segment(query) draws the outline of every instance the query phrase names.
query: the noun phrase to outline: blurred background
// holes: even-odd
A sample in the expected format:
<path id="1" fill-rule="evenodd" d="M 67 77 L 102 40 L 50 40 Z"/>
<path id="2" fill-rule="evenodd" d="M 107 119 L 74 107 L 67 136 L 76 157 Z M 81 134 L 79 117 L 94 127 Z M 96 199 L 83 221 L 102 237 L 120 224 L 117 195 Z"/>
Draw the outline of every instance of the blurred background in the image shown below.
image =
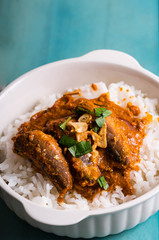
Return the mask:
<path id="1" fill-rule="evenodd" d="M 0 0 L 0 88 L 5 86 L 24 73 L 32 69 L 44 64 L 68 58 L 77 57 L 96 49 L 111 49 L 123 51 L 131 55 L 144 67 L 155 74 L 159 76 L 159 0 L 153 0 L 82 0 Z M 2 240 L 11 239 L 32 239 L 36 240 L 51 239 L 67 239 L 43 232 L 30 226 L 21 220 L 13 212 L 12 213 L 0 199 L 0 235 Z M 132 229 L 116 235 L 101 239 L 134 239 L 159 240 L 159 212 L 145 222 Z"/>

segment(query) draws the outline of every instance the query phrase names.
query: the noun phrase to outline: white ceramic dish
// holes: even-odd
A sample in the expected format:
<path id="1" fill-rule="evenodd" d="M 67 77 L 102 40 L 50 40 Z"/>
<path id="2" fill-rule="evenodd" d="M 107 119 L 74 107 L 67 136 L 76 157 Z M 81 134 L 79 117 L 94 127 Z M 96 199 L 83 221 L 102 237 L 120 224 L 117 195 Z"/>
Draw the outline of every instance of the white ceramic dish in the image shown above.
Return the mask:
<path id="1" fill-rule="evenodd" d="M 147 93 L 151 97 L 159 97 L 159 77 L 158 77 L 141 67 L 135 59 L 125 53 L 109 50 L 97 50 L 78 58 L 70 59 L 48 64 L 23 75 L 12 83 L 0 93 L 0 99 L 1 119 L 0 130 L 0 134 L 5 126 L 17 117 L 30 109 L 33 105 L 41 96 L 57 92 L 61 92 L 70 87 L 77 87 L 87 83 L 102 81 L 107 83 L 124 81 Z M 75 238 L 81 237 L 85 238 L 100 237 L 121 232 L 126 229 L 129 229 L 144 221 L 159 210 L 159 185 L 142 196 L 136 199 L 118 206 L 103 210 L 94 210 L 90 211 L 86 210 L 81 211 L 75 210 L 57 210 L 41 207 L 20 196 L 9 187 L 0 176 L 0 195 L 4 200 L 10 209 L 11 209 L 21 218 L 25 220 L 30 224 L 43 230 L 49 232 L 62 236 L 67 236 Z"/>

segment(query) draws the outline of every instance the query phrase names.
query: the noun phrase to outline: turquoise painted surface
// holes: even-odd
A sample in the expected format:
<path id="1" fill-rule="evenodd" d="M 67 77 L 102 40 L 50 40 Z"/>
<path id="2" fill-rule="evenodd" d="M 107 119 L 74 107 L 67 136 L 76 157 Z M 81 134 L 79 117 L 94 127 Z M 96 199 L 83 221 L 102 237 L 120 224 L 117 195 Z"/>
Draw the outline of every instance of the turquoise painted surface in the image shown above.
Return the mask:
<path id="1" fill-rule="evenodd" d="M 96 49 L 114 49 L 126 52 L 136 58 L 140 63 L 144 67 L 156 74 L 159 75 L 159 0 L 119 0 L 36 0 L 0 0 L 0 85 L 6 85 L 22 74 L 34 68 L 46 63 L 62 59 L 79 56 Z M 67 239 L 51 234 L 45 233 L 28 225 L 17 217 L 6 206 L 0 199 L 0 239 L 4 240 L 35 239 L 33 240 L 54 239 Z M 117 240 L 134 239 L 159 240 L 159 212 L 145 222 L 132 229 L 117 235 L 106 237 L 100 239 Z"/>

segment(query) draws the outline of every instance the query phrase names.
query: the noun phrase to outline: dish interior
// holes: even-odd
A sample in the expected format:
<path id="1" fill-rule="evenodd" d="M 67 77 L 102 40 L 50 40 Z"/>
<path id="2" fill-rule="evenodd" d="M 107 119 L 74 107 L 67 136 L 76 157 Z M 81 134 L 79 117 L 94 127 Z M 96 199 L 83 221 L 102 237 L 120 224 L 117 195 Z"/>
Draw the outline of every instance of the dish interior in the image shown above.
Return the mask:
<path id="1" fill-rule="evenodd" d="M 54 64 L 50 64 L 33 71 L 23 76 L 13 84 L 12 84 L 1 94 L 0 99 L 0 106 L 2 110 L 3 119 L 0 128 L 0 133 L 3 131 L 4 127 L 15 119 L 20 115 L 26 112 L 32 108 L 38 101 L 42 96 L 46 96 L 56 92 L 60 94 L 62 92 L 69 88 L 77 88 L 83 85 L 95 82 L 104 82 L 108 85 L 113 82 L 114 83 L 118 82 L 123 81 L 131 86 L 132 85 L 136 87 L 136 89 L 141 89 L 142 92 L 146 93 L 148 97 L 154 98 L 158 97 L 159 83 L 155 81 L 150 77 L 143 73 L 127 68 L 122 67 L 117 65 L 96 63 L 82 62 L 75 61 L 70 63 L 67 63 L 63 62 Z M 7 111 L 5 107 L 8 104 Z"/>

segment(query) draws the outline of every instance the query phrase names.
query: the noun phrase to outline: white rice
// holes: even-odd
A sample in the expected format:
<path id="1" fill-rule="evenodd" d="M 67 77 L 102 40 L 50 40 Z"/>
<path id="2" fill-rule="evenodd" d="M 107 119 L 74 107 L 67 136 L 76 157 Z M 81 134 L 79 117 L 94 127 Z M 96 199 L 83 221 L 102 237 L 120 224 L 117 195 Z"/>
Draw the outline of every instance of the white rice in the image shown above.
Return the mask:
<path id="1" fill-rule="evenodd" d="M 96 196 L 92 202 L 87 200 L 79 194 L 74 191 L 66 194 L 64 203 L 60 205 L 57 202 L 58 192 L 51 182 L 38 173 L 33 170 L 31 163 L 18 156 L 12 152 L 13 143 L 11 139 L 16 133 L 18 128 L 24 121 L 28 121 L 29 119 L 34 113 L 52 106 L 56 99 L 60 97 L 54 94 L 48 97 L 43 98 L 31 111 L 21 116 L 5 128 L 3 134 L 0 138 L 0 153 L 5 154 L 5 160 L 0 165 L 0 169 L 1 175 L 5 182 L 15 191 L 24 197 L 40 205 L 56 209 L 88 209 L 107 208 L 111 206 L 115 206 L 121 204 L 137 197 L 145 193 L 154 187 L 159 183 L 159 127 L 158 114 L 156 110 L 157 103 L 157 99 L 152 99 L 148 98 L 139 90 L 135 90 L 135 88 L 122 82 L 110 84 L 108 87 L 103 83 L 95 83 L 98 87 L 98 91 L 93 91 L 91 87 L 87 85 L 81 87 L 82 96 L 88 98 L 95 98 L 105 92 L 109 91 L 111 100 L 123 107 L 129 102 L 140 107 L 141 112 L 139 117 L 145 116 L 147 111 L 148 112 L 153 115 L 153 121 L 146 129 L 146 133 L 140 153 L 141 161 L 139 164 L 140 170 L 138 171 L 131 171 L 131 178 L 134 183 L 134 195 L 130 196 L 124 196 L 121 188 L 117 186 L 115 191 L 111 192 L 104 191 Z M 70 92 L 72 89 L 68 89 Z"/>

